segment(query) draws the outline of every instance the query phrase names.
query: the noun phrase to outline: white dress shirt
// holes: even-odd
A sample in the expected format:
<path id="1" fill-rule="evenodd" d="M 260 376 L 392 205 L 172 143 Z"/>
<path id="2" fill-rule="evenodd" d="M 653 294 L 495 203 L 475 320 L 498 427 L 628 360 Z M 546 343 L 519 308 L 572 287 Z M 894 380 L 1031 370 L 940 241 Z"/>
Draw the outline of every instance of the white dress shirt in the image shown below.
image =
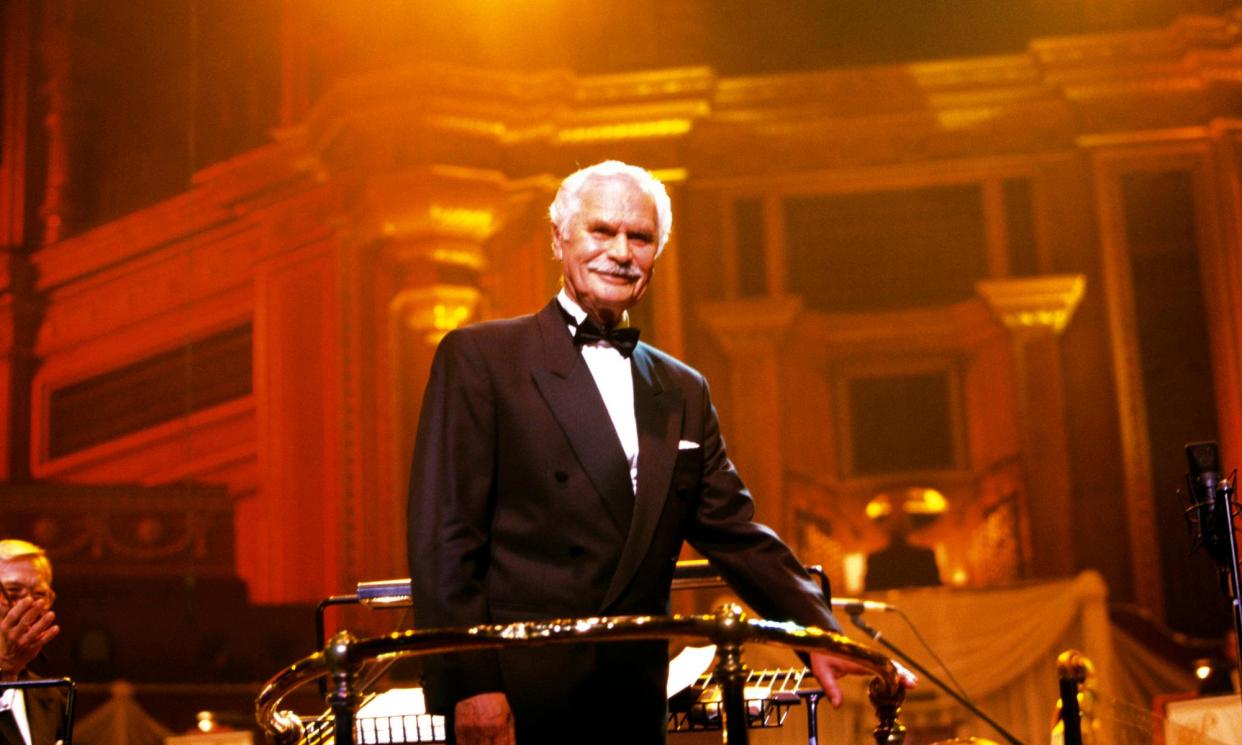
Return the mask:
<path id="1" fill-rule="evenodd" d="M 5 690 L 0 696 L 0 710 L 10 710 L 14 717 L 18 729 L 27 745 L 32 745 L 32 739 L 26 712 L 24 696 L 20 690 L 10 688 Z"/>
<path id="2" fill-rule="evenodd" d="M 632 489 L 636 495 L 637 488 L 639 444 L 634 406 L 633 380 L 630 360 L 605 341 L 582 345 L 580 352 L 596 383 L 621 444 L 629 466 Z M 587 317 L 587 313 L 570 298 L 563 288 L 557 298 L 563 309 L 580 323 Z M 572 336 L 576 329 L 571 324 L 569 330 Z"/>

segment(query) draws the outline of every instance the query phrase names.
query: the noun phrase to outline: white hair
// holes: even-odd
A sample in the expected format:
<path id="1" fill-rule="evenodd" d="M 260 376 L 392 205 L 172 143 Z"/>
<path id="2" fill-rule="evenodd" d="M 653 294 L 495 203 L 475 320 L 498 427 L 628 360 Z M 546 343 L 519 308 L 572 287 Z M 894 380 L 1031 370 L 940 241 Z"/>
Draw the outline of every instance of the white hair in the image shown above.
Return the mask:
<path id="1" fill-rule="evenodd" d="M 50 586 L 52 579 L 52 567 L 44 549 L 32 543 L 18 539 L 2 539 L 0 543 L 0 561 L 6 562 L 27 560 L 33 563 L 36 570 Z"/>
<path id="2" fill-rule="evenodd" d="M 671 232 L 672 224 L 672 210 L 670 198 L 662 182 L 645 169 L 616 160 L 609 160 L 580 169 L 564 179 L 549 209 L 549 218 L 558 235 L 564 237 L 571 222 L 581 209 L 581 192 L 588 182 L 597 179 L 621 176 L 632 180 L 640 190 L 652 199 L 656 208 L 658 236 L 656 257 L 662 252 Z"/>

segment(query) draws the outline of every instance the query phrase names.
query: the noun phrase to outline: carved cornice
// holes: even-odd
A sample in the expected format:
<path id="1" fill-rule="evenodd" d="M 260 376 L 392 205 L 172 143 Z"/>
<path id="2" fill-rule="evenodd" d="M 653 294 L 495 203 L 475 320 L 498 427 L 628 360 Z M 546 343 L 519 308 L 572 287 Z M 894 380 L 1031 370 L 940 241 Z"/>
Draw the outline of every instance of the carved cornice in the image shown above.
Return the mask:
<path id="1" fill-rule="evenodd" d="M 581 78 L 562 70 L 533 73 L 514 73 L 437 65 L 423 65 L 391 69 L 345 79 L 319 101 L 304 127 L 311 150 L 320 155 L 329 170 L 349 170 L 377 163 L 398 164 L 411 158 L 436 161 L 436 134 L 508 147 L 534 143 L 555 146 L 624 140 L 677 138 L 690 132 L 696 120 L 709 114 L 708 101 L 716 80 L 707 68 L 689 68 Z M 487 152 L 476 152 L 473 159 L 486 158 Z"/>
<path id="2" fill-rule="evenodd" d="M 940 307 L 918 308 L 869 313 L 840 313 L 830 314 L 808 311 L 800 318 L 800 334 L 830 355 L 836 350 L 849 356 L 863 350 L 901 349 L 907 351 L 953 350 L 975 346 L 1004 333 L 979 300 L 968 300 L 952 305 Z"/>
<path id="3" fill-rule="evenodd" d="M 1230 48 L 1242 41 L 1242 14 L 1236 11 L 1220 16 L 1182 16 L 1164 29 L 1149 29 L 1100 34 L 1046 38 L 1034 40 L 1030 45 L 1031 54 L 1043 68 L 1080 67 L 1130 61 L 1137 59 L 1177 58 L 1193 49 Z"/>

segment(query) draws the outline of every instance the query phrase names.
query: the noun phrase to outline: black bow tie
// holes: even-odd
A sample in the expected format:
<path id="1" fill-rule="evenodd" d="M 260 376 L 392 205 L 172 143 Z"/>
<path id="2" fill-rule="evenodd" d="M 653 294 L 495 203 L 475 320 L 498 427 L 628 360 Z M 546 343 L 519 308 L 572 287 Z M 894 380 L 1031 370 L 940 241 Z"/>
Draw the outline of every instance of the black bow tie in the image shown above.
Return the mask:
<path id="1" fill-rule="evenodd" d="M 577 324 L 574 336 L 574 342 L 576 346 L 601 342 L 607 342 L 625 358 L 630 357 L 639 340 L 640 333 L 639 329 L 630 327 L 603 329 L 589 316 Z"/>

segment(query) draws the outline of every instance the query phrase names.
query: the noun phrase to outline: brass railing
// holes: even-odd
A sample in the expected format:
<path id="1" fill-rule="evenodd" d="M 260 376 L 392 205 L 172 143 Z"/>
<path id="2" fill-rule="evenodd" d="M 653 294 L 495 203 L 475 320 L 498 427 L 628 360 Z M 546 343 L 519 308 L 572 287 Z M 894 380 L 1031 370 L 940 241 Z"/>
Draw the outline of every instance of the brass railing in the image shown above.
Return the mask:
<path id="1" fill-rule="evenodd" d="M 870 682 L 869 695 L 878 719 L 873 735 L 877 745 L 901 745 L 906 730 L 898 718 L 904 694 L 897 667 L 887 657 L 832 631 L 746 617 L 738 605 L 728 604 L 707 615 L 600 617 L 478 626 L 464 629 L 426 629 L 360 639 L 345 631 L 337 633 L 323 649 L 282 670 L 266 683 L 256 700 L 256 717 L 271 743 L 293 745 L 303 737 L 303 724 L 295 714 L 277 709 L 285 697 L 300 686 L 327 675 L 326 701 L 335 719 L 335 742 L 339 745 L 353 743 L 354 716 L 360 695 L 357 685 L 361 668 L 366 662 L 454 651 L 541 646 L 548 644 L 672 639 L 710 640 L 718 646 L 719 656 L 716 673 L 724 688 L 724 734 L 729 744 L 744 745 L 748 740 L 744 685 L 747 670 L 740 659 L 744 642 L 775 644 L 806 652 L 822 651 L 852 660 L 877 674 Z"/>

